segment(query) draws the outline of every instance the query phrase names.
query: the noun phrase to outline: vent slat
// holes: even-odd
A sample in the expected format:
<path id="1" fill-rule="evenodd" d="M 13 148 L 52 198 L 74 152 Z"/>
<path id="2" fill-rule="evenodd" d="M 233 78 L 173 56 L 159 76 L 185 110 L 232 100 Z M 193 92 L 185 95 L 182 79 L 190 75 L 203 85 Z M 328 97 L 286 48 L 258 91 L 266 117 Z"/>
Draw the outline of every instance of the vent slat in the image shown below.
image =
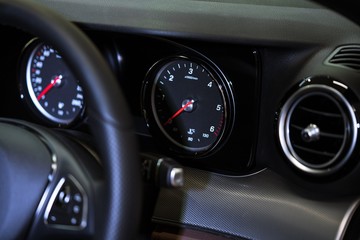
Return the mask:
<path id="1" fill-rule="evenodd" d="M 329 61 L 332 62 L 333 62 L 337 60 L 343 60 L 356 61 L 360 61 L 360 52 L 359 54 L 349 53 L 340 53 L 342 54 L 337 54 Z"/>
<path id="2" fill-rule="evenodd" d="M 360 63 L 360 56 L 359 54 L 358 58 L 343 58 L 337 57 L 330 60 L 330 63 L 337 64 L 344 64 L 351 63 L 353 64 Z"/>
<path id="3" fill-rule="evenodd" d="M 354 47 L 345 47 L 341 49 L 340 50 L 336 55 L 338 54 L 347 53 L 353 53 L 358 54 L 356 53 L 360 54 L 360 46 L 356 48 Z"/>
<path id="4" fill-rule="evenodd" d="M 299 110 L 300 108 L 301 110 L 316 114 L 321 115 L 327 117 L 342 118 L 341 114 L 332 113 L 323 111 L 316 110 L 301 106 L 299 106 Z"/>
<path id="5" fill-rule="evenodd" d="M 309 153 L 327 157 L 332 158 L 336 155 L 335 153 L 331 153 L 327 152 L 317 151 L 312 149 L 297 145 L 293 145 L 293 147 Z"/>

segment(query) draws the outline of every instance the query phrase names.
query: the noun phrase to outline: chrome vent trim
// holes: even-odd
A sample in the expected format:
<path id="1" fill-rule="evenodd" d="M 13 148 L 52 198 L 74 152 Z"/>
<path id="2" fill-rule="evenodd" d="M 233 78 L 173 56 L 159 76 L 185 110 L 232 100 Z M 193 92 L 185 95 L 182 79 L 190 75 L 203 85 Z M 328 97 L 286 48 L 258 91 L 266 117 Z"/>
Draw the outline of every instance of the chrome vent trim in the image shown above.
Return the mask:
<path id="1" fill-rule="evenodd" d="M 349 159 L 355 147 L 357 136 L 358 126 L 356 117 L 352 106 L 342 93 L 336 89 L 330 86 L 322 84 L 312 84 L 300 88 L 285 102 L 280 113 L 279 120 L 278 131 L 280 143 L 283 151 L 292 164 L 302 171 L 308 173 L 318 175 L 325 175 L 333 173 L 342 167 Z"/>
<path id="2" fill-rule="evenodd" d="M 325 62 L 325 63 L 329 65 L 342 67 L 353 70 L 360 71 L 360 45 L 346 45 L 338 48 L 333 52 Z"/>

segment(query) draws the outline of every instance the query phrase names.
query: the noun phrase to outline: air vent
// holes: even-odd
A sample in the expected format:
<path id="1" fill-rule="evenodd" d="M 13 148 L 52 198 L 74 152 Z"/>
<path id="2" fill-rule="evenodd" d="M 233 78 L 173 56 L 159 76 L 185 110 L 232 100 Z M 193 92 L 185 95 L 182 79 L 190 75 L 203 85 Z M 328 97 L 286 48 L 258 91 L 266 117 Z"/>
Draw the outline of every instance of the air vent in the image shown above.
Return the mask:
<path id="1" fill-rule="evenodd" d="M 344 67 L 350 69 L 357 70 L 355 71 L 360 71 L 360 45 L 345 45 L 347 46 L 342 46 L 336 49 L 330 56 L 326 61 L 326 64 L 336 66 Z"/>
<path id="2" fill-rule="evenodd" d="M 357 136 L 357 121 L 352 107 L 346 98 L 337 88 L 343 87 L 343 84 L 334 81 L 336 88 L 332 86 L 323 84 L 310 84 L 302 87 L 295 92 L 285 103 L 280 114 L 279 123 L 279 137 L 282 149 L 291 163 L 301 170 L 308 173 L 320 175 L 326 175 L 334 172 L 341 168 L 349 159 L 354 149 Z"/>

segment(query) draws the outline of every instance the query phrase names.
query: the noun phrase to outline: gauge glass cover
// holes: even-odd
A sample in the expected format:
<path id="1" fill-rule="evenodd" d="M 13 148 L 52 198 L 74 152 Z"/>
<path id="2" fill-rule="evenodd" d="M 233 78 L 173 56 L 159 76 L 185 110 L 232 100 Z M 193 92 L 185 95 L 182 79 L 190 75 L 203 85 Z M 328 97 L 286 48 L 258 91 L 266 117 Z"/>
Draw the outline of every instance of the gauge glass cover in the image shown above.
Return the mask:
<path id="1" fill-rule="evenodd" d="M 228 106 L 230 101 L 230 97 L 225 89 L 222 79 L 215 72 L 205 65 L 189 59 L 183 58 L 176 58 L 166 63 L 159 67 L 157 72 L 151 80 L 147 83 L 150 93 L 150 111 L 156 125 L 160 132 L 170 144 L 173 148 L 190 155 L 199 155 L 207 153 L 215 148 L 223 137 L 228 120 Z M 149 99 L 144 99 L 144 101 L 148 101 Z"/>
<path id="2" fill-rule="evenodd" d="M 57 51 L 50 46 L 43 43 L 38 43 L 28 56 L 26 71 L 26 88 L 31 102 L 40 115 L 49 121 L 55 124 L 59 124 L 68 125 L 74 122 L 84 111 L 84 99 L 82 89 L 62 57 Z M 29 47 L 34 45 L 30 44 Z"/>

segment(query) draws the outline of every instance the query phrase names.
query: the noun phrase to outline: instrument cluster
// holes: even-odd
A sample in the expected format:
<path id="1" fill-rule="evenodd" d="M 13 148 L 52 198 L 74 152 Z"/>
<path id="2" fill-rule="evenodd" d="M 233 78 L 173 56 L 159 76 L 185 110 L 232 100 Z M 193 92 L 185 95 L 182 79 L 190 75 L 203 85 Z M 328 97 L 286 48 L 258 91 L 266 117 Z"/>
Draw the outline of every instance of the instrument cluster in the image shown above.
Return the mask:
<path id="1" fill-rule="evenodd" d="M 237 173 L 247 169 L 252 163 L 252 150 L 255 144 L 255 125 L 257 121 L 258 87 L 258 53 L 255 49 L 224 46 L 223 48 L 214 48 L 211 43 L 197 42 L 183 42 L 164 39 L 137 37 L 115 37 L 105 38 L 93 33 L 93 38 L 111 65 L 128 100 L 136 122 L 136 129 L 145 149 L 150 145 L 154 147 L 149 150 L 168 155 L 188 164 L 220 172 Z M 38 39 L 32 39 L 23 49 L 20 64 L 19 82 L 21 97 L 32 114 L 38 121 L 49 126 L 75 129 L 79 126 L 86 125 L 86 101 L 81 86 L 58 51 L 51 46 Z M 240 153 L 235 160 L 230 154 L 234 148 Z"/>

